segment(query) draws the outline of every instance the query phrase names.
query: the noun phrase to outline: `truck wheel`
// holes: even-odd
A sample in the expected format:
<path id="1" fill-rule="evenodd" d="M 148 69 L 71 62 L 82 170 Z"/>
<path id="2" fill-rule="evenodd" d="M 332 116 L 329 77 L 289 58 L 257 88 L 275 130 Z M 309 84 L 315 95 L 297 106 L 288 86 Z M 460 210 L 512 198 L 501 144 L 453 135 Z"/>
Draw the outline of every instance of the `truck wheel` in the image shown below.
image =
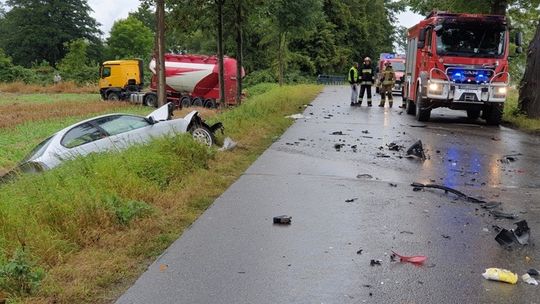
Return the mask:
<path id="1" fill-rule="evenodd" d="M 183 108 L 187 108 L 191 106 L 191 98 L 188 96 L 183 96 L 180 100 L 181 107 Z"/>
<path id="2" fill-rule="evenodd" d="M 493 103 L 483 111 L 487 111 L 485 116 L 486 118 L 486 123 L 489 125 L 497 126 L 501 124 L 504 108 L 504 104 L 502 103 Z"/>
<path id="3" fill-rule="evenodd" d="M 210 108 L 211 109 L 216 108 L 217 105 L 215 100 L 211 99 L 206 99 L 204 105 L 206 108 Z"/>
<path id="4" fill-rule="evenodd" d="M 204 103 L 203 99 L 199 97 L 197 97 L 193 99 L 192 105 L 195 107 L 203 107 Z"/>
<path id="5" fill-rule="evenodd" d="M 203 125 L 195 125 L 191 127 L 189 131 L 192 135 L 193 139 L 198 142 L 209 147 L 210 147 L 215 144 L 215 138 L 211 131 L 210 132 L 209 128 Z"/>
<path id="6" fill-rule="evenodd" d="M 409 99 L 407 99 L 406 104 L 406 113 L 410 115 L 415 115 L 416 107 L 413 101 Z"/>
<path id="7" fill-rule="evenodd" d="M 475 120 L 479 118 L 480 117 L 480 113 L 481 111 L 477 109 L 470 109 L 468 110 L 467 111 L 467 115 L 468 119 L 473 120 Z"/>
<path id="8" fill-rule="evenodd" d="M 144 105 L 151 107 L 157 108 L 158 104 L 157 99 L 157 95 L 155 94 L 147 94 L 144 98 L 144 102 L 143 100 Z"/>
<path id="9" fill-rule="evenodd" d="M 415 109 L 416 107 L 416 117 L 418 121 L 423 121 L 421 122 L 429 121 L 431 112 L 431 108 L 425 109 L 424 108 L 424 103 L 419 89 L 417 89 L 416 98 Z"/>
<path id="10" fill-rule="evenodd" d="M 115 92 L 110 92 L 107 96 L 107 100 L 112 101 L 118 101 L 120 100 L 120 96 L 119 93 Z"/>

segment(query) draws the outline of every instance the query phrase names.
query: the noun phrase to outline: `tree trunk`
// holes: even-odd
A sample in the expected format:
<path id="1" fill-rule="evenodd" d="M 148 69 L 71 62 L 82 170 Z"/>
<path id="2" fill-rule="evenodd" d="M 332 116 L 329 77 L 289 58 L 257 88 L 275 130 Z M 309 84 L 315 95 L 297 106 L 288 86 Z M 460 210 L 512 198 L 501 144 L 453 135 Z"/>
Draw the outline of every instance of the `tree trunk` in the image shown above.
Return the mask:
<path id="1" fill-rule="evenodd" d="M 242 4 L 242 0 L 237 0 L 236 15 L 236 27 L 237 57 L 237 89 L 236 100 L 237 104 L 241 104 L 243 85 L 242 73 L 243 59 L 243 33 L 242 25 L 243 27 Z"/>
<path id="2" fill-rule="evenodd" d="M 520 85 L 519 96 L 519 109 L 523 112 L 530 118 L 540 118 L 540 96 L 539 92 L 540 88 L 539 84 L 540 76 L 540 22 L 537 26 L 535 35 L 528 48 L 527 57 L 526 69 Z"/>
<path id="3" fill-rule="evenodd" d="M 279 41 L 278 60 L 278 77 L 279 85 L 283 87 L 284 81 L 285 61 L 285 56 L 286 56 L 285 52 L 286 48 L 286 33 L 280 33 L 279 37 Z"/>
<path id="4" fill-rule="evenodd" d="M 508 6 L 508 0 L 494 0 L 492 1 L 491 10 L 491 14 L 498 15 L 506 15 L 506 11 Z"/>
<path id="5" fill-rule="evenodd" d="M 164 0 L 157 0 L 156 12 L 157 24 L 157 30 L 156 37 L 157 47 L 156 45 L 157 52 L 156 65 L 157 81 L 157 85 L 158 107 L 162 106 L 166 103 L 165 74 L 165 66 L 164 57 L 165 49 L 164 34 L 165 30 L 164 21 L 164 17 L 165 12 L 164 7 Z"/>
<path id="6" fill-rule="evenodd" d="M 225 91 L 224 62 L 223 39 L 223 7 L 225 0 L 216 0 L 215 3 L 217 4 L 218 16 L 218 39 L 217 43 L 218 47 L 218 55 L 219 75 L 220 97 L 220 107 L 226 106 L 225 97 Z"/>

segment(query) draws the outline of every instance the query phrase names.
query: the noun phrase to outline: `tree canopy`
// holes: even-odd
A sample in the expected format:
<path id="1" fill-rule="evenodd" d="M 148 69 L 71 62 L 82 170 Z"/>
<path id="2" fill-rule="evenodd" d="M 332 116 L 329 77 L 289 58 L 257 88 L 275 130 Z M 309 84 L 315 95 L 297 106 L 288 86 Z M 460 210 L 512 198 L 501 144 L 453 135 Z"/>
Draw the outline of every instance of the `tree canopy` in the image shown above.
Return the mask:
<path id="1" fill-rule="evenodd" d="M 12 59 L 14 64 L 30 67 L 33 62 L 40 62 L 44 60 L 54 65 L 66 55 L 65 43 L 82 37 L 92 43 L 99 43 L 99 37 L 101 33 L 98 28 L 98 24 L 90 15 L 91 10 L 86 1 L 80 0 L 46 1 L 34 0 L 8 0 L 6 3 L 8 10 L 0 21 L 0 46 Z"/>
<path id="2" fill-rule="evenodd" d="M 140 20 L 133 16 L 129 16 L 128 18 L 121 20 L 115 22 L 111 29 L 109 38 L 107 40 L 109 59 L 138 58 L 148 59 L 149 56 L 153 48 L 154 36 L 150 28 L 146 27 Z"/>

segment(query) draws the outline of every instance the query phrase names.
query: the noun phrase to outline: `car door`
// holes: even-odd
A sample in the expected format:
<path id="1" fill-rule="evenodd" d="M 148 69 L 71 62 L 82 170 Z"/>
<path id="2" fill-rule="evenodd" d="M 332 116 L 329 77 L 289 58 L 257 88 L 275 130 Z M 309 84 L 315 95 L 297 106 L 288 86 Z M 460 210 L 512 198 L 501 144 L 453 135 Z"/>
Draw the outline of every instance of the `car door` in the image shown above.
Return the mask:
<path id="1" fill-rule="evenodd" d="M 123 149 L 137 143 L 144 143 L 148 141 L 153 137 L 158 136 L 160 132 L 159 128 L 153 127 L 157 124 L 151 124 L 148 120 L 143 117 L 131 115 L 114 115 L 95 120 L 95 125 L 101 129 L 109 135 L 108 139 L 112 146 L 118 149 Z"/>

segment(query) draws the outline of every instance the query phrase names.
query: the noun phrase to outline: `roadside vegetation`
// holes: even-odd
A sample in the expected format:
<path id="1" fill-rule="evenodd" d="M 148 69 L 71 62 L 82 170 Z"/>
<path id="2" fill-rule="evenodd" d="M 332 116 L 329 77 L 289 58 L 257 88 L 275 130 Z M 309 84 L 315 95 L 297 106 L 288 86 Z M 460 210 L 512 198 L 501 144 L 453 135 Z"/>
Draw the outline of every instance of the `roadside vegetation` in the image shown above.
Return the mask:
<path id="1" fill-rule="evenodd" d="M 538 133 L 540 132 L 540 119 L 529 118 L 519 110 L 518 103 L 518 92 L 515 88 L 509 91 L 508 99 L 506 103 L 503 117 L 503 121 L 506 123 L 525 131 L 531 132 Z"/>
<path id="2" fill-rule="evenodd" d="M 70 161 L 54 170 L 37 175 L 24 175 L 14 182 L 0 186 L 0 291 L 0 300 L 4 297 L 16 302 L 29 303 L 101 303 L 114 300 L 145 269 L 147 264 L 158 255 L 190 225 L 293 121 L 283 116 L 297 112 L 299 107 L 310 102 L 320 91 L 320 86 L 308 85 L 276 87 L 272 85 L 262 85 L 240 106 L 217 114 L 211 120 L 224 122 L 226 136 L 231 137 L 240 144 L 234 151 L 222 152 L 205 148 L 192 140 L 188 134 L 166 139 L 158 139 L 147 145 L 135 146 L 121 153 L 101 153 Z M 27 130 L 40 130 L 35 124 Z"/>

